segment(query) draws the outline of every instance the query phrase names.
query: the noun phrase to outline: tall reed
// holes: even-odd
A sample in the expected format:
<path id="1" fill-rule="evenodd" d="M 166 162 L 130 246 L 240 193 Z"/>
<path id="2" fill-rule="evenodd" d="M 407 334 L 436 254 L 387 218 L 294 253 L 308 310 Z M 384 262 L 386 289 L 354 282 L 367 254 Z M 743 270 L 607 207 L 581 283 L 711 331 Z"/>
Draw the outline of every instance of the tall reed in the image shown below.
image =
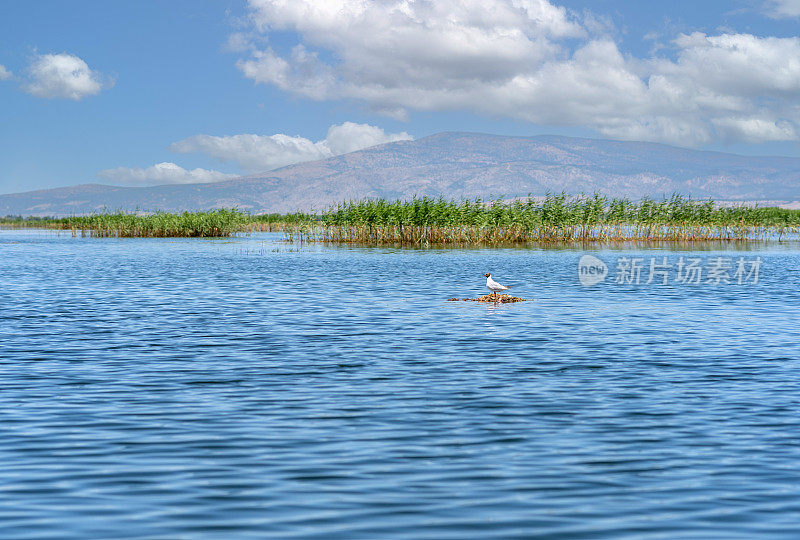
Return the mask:
<path id="1" fill-rule="evenodd" d="M 173 213 L 159 212 L 147 215 L 141 215 L 121 212 L 61 218 L 21 219 L 6 219 L 3 225 L 41 227 L 72 231 L 74 235 L 80 234 L 96 237 L 225 237 L 242 230 L 249 221 L 249 216 L 237 210 L 220 209 L 204 212 L 184 212 L 179 214 Z"/>
<path id="2" fill-rule="evenodd" d="M 636 202 L 618 198 L 609 199 L 600 195 L 573 197 L 558 193 L 538 200 L 531 197 L 512 201 L 475 199 L 458 201 L 415 196 L 411 201 L 376 199 L 353 201 L 337 205 L 322 215 L 321 226 L 315 228 L 309 239 L 333 242 L 352 242 L 386 244 L 492 244 L 536 242 L 550 243 L 643 240 L 651 241 L 738 240 L 780 239 L 800 232 L 800 211 L 769 207 L 743 206 L 720 206 L 711 201 L 695 201 L 677 194 L 665 200 L 642 199 Z"/>
<path id="3" fill-rule="evenodd" d="M 237 232 L 264 231 L 285 232 L 287 239 L 347 243 L 418 245 L 437 244 L 479 245 L 613 241 L 729 241 L 797 238 L 800 233 L 800 210 L 740 205 L 723 207 L 710 200 L 698 201 L 677 195 L 661 200 L 647 198 L 637 201 L 620 198 L 609 198 L 599 195 L 569 197 L 562 193 L 543 197 L 512 200 L 447 200 L 443 198 L 416 197 L 411 200 L 366 199 L 338 204 L 319 215 L 305 213 L 250 215 L 237 210 L 217 210 L 176 214 L 161 212 L 148 215 L 117 213 L 55 219 L 30 219 L 8 218 L 0 221 L 2 226 L 34 226 L 64 229 L 94 236 L 205 237 L 228 236 Z"/>
<path id="4" fill-rule="evenodd" d="M 286 214 L 273 213 L 254 215 L 248 216 L 248 223 L 245 228 L 249 231 L 272 232 L 282 232 L 289 231 L 306 230 L 308 226 L 316 224 L 319 220 L 319 216 L 307 213 L 298 212 Z"/>

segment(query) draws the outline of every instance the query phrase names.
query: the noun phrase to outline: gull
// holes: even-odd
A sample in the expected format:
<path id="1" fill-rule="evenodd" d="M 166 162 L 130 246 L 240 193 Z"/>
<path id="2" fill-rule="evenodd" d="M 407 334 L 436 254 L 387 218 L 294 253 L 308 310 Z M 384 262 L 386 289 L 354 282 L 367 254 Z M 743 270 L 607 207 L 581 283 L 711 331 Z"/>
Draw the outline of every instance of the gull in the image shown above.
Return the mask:
<path id="1" fill-rule="evenodd" d="M 495 302 L 497 297 L 497 293 L 508 289 L 511 287 L 502 285 L 493 280 L 490 273 L 487 273 L 483 276 L 487 278 L 486 285 L 487 288 L 494 293 L 495 297 Z"/>

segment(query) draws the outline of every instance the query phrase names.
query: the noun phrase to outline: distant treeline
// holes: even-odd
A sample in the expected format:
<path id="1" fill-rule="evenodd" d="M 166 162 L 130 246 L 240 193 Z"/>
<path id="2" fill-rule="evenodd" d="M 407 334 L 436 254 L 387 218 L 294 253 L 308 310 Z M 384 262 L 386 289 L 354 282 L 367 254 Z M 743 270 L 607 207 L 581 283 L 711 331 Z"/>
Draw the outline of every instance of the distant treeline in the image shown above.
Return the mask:
<path id="1" fill-rule="evenodd" d="M 538 199 L 532 197 L 522 200 L 453 200 L 419 197 L 409 200 L 368 199 L 343 203 L 318 214 L 299 213 L 251 215 L 231 208 L 202 212 L 135 214 L 121 212 L 62 218 L 25 218 L 10 216 L 0 221 L 7 226 L 29 226 L 62 229 L 93 236 L 142 237 L 213 237 L 251 231 L 285 231 L 289 237 L 316 241 L 414 244 L 481 244 L 623 240 L 747 240 L 774 238 L 779 239 L 800 233 L 800 210 L 750 206 L 722 206 L 710 201 L 697 201 L 677 195 L 661 200 L 645 199 L 634 201 L 600 196 L 574 197 L 561 194 Z"/>

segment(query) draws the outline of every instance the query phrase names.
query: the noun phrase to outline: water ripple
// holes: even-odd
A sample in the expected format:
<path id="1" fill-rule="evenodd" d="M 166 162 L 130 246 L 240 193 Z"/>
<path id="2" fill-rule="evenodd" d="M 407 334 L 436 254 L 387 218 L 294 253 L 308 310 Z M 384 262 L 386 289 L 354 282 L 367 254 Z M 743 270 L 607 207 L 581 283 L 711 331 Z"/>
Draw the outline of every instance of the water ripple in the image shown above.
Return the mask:
<path id="1" fill-rule="evenodd" d="M 749 288 L 604 286 L 582 289 L 576 279 L 577 252 L 569 250 L 384 250 L 311 246 L 294 252 L 266 249 L 276 238 L 267 234 L 221 241 L 85 239 L 32 231 L 2 231 L 0 302 L 0 522 L 5 538 L 715 538 L 796 538 L 799 525 L 800 393 L 800 251 L 782 248 L 747 253 L 765 259 L 763 282 Z M 519 293 L 537 300 L 509 306 L 486 306 L 443 301 L 481 292 L 480 275 L 488 271 L 520 280 Z M 419 283 L 437 283 L 435 290 L 421 289 Z"/>

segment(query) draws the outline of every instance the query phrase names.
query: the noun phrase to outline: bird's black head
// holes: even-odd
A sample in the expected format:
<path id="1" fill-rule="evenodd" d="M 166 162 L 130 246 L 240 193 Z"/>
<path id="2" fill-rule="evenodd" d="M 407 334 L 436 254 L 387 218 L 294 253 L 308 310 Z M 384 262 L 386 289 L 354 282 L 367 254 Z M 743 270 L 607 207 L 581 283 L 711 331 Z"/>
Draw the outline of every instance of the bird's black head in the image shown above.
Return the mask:
<path id="1" fill-rule="evenodd" d="M 490 273 L 486 273 L 485 275 L 484 273 L 484 277 L 490 277 L 491 275 Z"/>

